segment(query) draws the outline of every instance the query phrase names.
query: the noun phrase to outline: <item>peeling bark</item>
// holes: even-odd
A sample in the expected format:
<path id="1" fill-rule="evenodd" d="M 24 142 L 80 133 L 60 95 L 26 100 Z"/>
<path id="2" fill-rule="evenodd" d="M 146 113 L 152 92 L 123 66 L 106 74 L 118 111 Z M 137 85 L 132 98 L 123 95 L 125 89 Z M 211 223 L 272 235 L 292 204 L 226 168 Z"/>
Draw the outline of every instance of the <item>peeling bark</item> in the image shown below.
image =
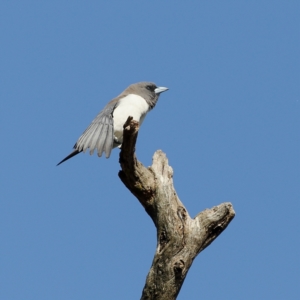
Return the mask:
<path id="1" fill-rule="evenodd" d="M 228 225 L 235 215 L 233 208 L 231 203 L 223 203 L 210 209 L 207 209 L 198 214 L 195 218 L 191 218 L 186 209 L 178 197 L 173 185 L 173 169 L 169 166 L 167 156 L 160 150 L 156 151 L 153 157 L 153 162 L 151 167 L 147 168 L 136 159 L 135 152 L 135 147 L 139 126 L 130 116 L 124 125 L 123 142 L 120 154 L 120 164 L 122 169 L 119 173 L 119 177 L 125 185 L 140 202 L 143 206 L 148 214 L 152 219 L 157 229 L 157 247 L 153 262 L 146 280 L 141 299 L 171 300 L 176 299 L 189 269 L 195 257 L 211 243 Z"/>

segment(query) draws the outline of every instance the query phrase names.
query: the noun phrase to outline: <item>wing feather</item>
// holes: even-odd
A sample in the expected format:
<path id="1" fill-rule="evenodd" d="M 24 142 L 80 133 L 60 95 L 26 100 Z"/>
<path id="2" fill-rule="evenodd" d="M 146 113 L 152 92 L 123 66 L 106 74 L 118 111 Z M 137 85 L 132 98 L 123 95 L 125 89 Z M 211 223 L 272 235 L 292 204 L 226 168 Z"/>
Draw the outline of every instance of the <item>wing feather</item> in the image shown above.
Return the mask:
<path id="1" fill-rule="evenodd" d="M 92 152 L 91 145 L 92 141 L 96 134 L 98 129 L 101 124 L 93 123 L 93 127 L 92 125 L 89 130 L 85 135 L 82 141 L 83 149 L 82 149 L 84 153 L 89 147 Z"/>
<path id="2" fill-rule="evenodd" d="M 113 147 L 114 135 L 114 133 L 113 128 L 109 127 L 108 130 L 106 140 L 105 139 L 104 151 L 106 155 L 106 158 L 109 158 L 110 155 Z"/>
<path id="3" fill-rule="evenodd" d="M 94 132 L 93 136 L 91 137 L 91 141 L 89 147 L 90 145 L 90 152 L 91 156 L 93 154 L 95 149 L 96 149 L 96 145 L 98 138 L 101 133 L 103 125 L 102 123 L 98 123 L 97 125 L 98 125 Z"/>
<path id="4" fill-rule="evenodd" d="M 99 136 L 97 143 L 98 156 L 100 157 L 101 156 L 103 152 L 104 144 L 105 142 L 108 129 L 108 125 L 107 124 L 103 124 L 103 127 L 100 135 Z"/>
<path id="5" fill-rule="evenodd" d="M 89 126 L 83 133 L 79 138 L 77 142 L 74 147 L 76 150 L 85 152 L 89 148 L 91 156 L 96 148 L 99 157 L 105 152 L 107 158 L 109 157 L 113 147 L 114 133 L 113 116 L 112 114 L 116 106 L 112 103 L 109 103 L 96 117 Z"/>

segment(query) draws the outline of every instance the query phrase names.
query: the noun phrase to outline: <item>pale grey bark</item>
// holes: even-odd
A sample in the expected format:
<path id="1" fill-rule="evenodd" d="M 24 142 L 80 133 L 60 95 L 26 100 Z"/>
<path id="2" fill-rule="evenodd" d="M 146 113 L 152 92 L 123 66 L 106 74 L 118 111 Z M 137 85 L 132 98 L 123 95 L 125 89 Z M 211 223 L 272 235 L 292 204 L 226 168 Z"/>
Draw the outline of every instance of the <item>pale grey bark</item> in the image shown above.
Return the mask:
<path id="1" fill-rule="evenodd" d="M 151 167 L 146 168 L 138 161 L 135 155 L 135 147 L 138 131 L 138 122 L 132 120 L 132 118 L 128 118 L 124 126 L 124 136 L 122 148 L 120 154 L 120 164 L 122 169 L 119 173 L 119 177 L 125 185 L 137 198 L 144 207 L 146 211 L 152 219 L 157 229 L 157 247 L 151 268 L 148 274 L 141 299 L 171 300 L 176 299 L 182 285 L 189 269 L 195 257 L 211 243 L 228 225 L 235 215 L 233 208 L 231 203 L 223 203 L 210 209 L 207 209 L 198 214 L 195 218 L 191 218 L 186 209 L 178 197 L 173 185 L 173 170 L 168 164 L 168 160 L 165 154 L 161 150 L 156 151 L 153 157 L 153 163 Z"/>

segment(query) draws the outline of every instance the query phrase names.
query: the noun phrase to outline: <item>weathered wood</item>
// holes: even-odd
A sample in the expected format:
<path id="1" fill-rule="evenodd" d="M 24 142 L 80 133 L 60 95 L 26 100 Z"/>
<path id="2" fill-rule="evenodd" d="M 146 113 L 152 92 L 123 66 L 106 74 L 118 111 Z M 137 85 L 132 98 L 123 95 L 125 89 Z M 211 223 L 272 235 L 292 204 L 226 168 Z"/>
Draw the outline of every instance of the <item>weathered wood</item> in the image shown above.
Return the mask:
<path id="1" fill-rule="evenodd" d="M 195 257 L 211 243 L 228 225 L 235 215 L 233 208 L 231 203 L 223 203 L 210 209 L 206 209 L 192 219 L 177 195 L 173 185 L 173 169 L 169 166 L 167 156 L 160 150 L 156 151 L 153 157 L 153 162 L 151 167 L 147 168 L 138 161 L 135 155 L 135 147 L 139 126 L 130 116 L 124 126 L 123 141 L 122 148 L 120 154 L 120 164 L 122 169 L 119 173 L 119 177 L 125 185 L 137 198 L 144 207 L 146 211 L 152 219 L 157 229 L 157 247 L 151 268 L 148 274 L 141 299 L 146 300 L 154 299 L 158 300 L 171 300 L 176 299 L 189 269 Z"/>

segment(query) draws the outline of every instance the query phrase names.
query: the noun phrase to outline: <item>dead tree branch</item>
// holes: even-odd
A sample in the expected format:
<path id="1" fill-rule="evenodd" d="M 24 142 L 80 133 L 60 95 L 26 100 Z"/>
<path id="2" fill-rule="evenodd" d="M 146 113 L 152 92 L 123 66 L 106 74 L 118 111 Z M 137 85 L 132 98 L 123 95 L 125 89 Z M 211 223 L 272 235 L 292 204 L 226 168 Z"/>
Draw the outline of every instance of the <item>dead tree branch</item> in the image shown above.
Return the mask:
<path id="1" fill-rule="evenodd" d="M 124 126 L 123 141 L 122 148 L 120 154 L 120 164 L 122 169 L 119 173 L 119 177 L 125 185 L 136 197 L 144 207 L 146 211 L 152 219 L 157 229 L 157 247 L 151 268 L 148 274 L 141 299 L 146 300 L 154 299 L 159 300 L 165 299 L 170 300 L 176 299 L 182 285 L 189 269 L 195 257 L 211 243 L 228 225 L 235 215 L 233 208 L 231 203 L 223 203 L 210 209 L 206 209 L 192 219 L 177 195 L 173 185 L 173 170 L 168 164 L 168 160 L 165 154 L 161 150 L 156 151 L 153 157 L 153 163 L 151 167 L 147 168 L 140 163 L 135 156 L 135 147 L 139 126 L 138 122 L 129 117 Z"/>

